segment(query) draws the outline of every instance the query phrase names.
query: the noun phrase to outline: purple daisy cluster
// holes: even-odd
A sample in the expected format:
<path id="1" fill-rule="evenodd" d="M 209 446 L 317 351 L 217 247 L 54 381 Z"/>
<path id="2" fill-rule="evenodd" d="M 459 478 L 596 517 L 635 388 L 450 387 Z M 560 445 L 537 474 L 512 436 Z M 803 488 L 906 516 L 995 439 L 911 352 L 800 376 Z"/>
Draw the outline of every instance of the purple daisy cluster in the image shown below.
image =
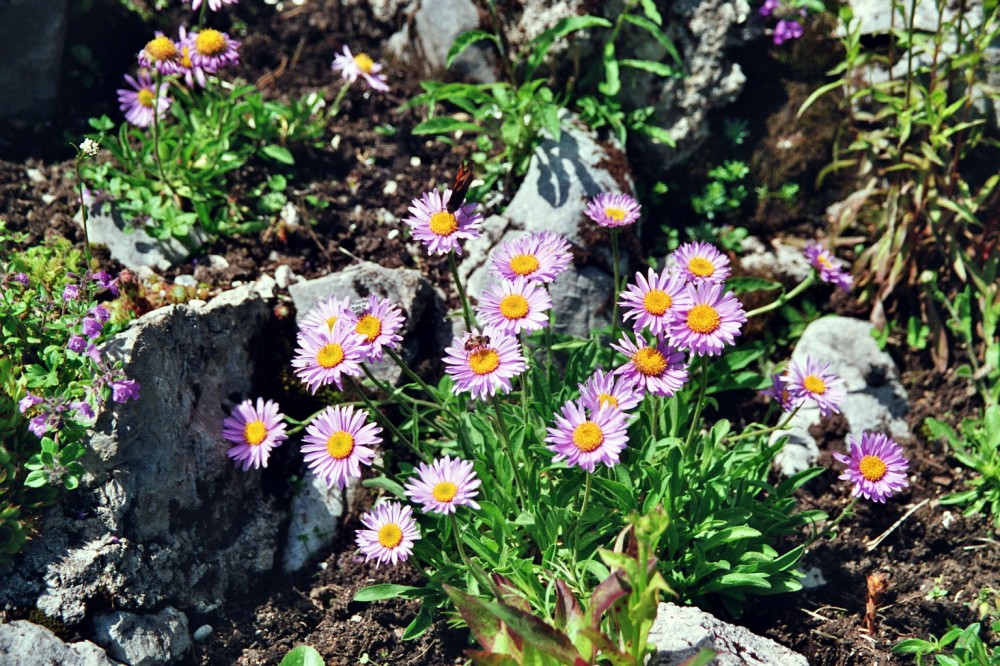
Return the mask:
<path id="1" fill-rule="evenodd" d="M 800 20 L 807 16 L 806 9 L 793 2 L 783 2 L 779 0 L 765 0 L 758 12 L 761 16 L 777 18 L 778 19 L 773 32 L 773 41 L 774 45 L 780 45 L 789 40 L 800 38 L 804 33 Z"/>
<path id="2" fill-rule="evenodd" d="M 845 382 L 830 370 L 830 363 L 821 363 L 806 355 L 801 359 L 792 358 L 784 374 L 772 374 L 772 386 L 760 392 L 778 403 L 784 411 L 791 411 L 805 404 L 816 405 L 822 417 L 840 412 L 840 407 L 846 396 Z"/>

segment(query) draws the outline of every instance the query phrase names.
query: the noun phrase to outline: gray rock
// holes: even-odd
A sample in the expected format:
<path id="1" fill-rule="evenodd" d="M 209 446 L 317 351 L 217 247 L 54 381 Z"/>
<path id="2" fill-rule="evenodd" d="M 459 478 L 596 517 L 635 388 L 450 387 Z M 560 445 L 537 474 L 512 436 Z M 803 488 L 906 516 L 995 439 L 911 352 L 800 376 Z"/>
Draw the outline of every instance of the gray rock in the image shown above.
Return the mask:
<path id="1" fill-rule="evenodd" d="M 37 666 L 48 665 L 71 666 L 113 666 L 117 663 L 108 658 L 104 650 L 89 641 L 82 641 L 74 643 L 65 643 L 48 629 L 24 620 L 19 620 L 9 623 L 0 624 L 0 661 L 7 666 Z"/>
<path id="2" fill-rule="evenodd" d="M 190 235 L 190 247 L 175 238 L 161 240 L 153 238 L 142 229 L 131 226 L 115 208 L 113 202 L 94 204 L 87 200 L 88 209 L 87 230 L 89 241 L 92 245 L 105 245 L 113 257 L 127 267 L 136 271 L 150 267 L 163 270 L 188 258 L 192 249 L 198 246 L 205 241 L 205 234 L 196 226 Z M 82 216 L 78 212 L 74 219 L 82 226 Z"/>
<path id="3" fill-rule="evenodd" d="M 0 60 L 4 65 L 0 70 L 0 89 L 6 92 L 0 96 L 0 118 L 14 116 L 35 117 L 52 113 L 58 96 L 65 32 L 67 23 L 66 0 L 51 0 L 45 3 L 34 0 L 3 0 L 0 4 Z"/>
<path id="4" fill-rule="evenodd" d="M 155 666 L 171 663 L 181 658 L 193 646 L 188 630 L 187 616 L 176 609 L 168 606 L 156 614 L 139 615 L 122 611 L 116 611 L 109 614 L 97 616 L 94 621 L 95 639 L 104 646 L 112 657 L 133 666 Z"/>
<path id="5" fill-rule="evenodd" d="M 106 351 L 123 360 L 126 373 L 141 383 L 141 400 L 115 406 L 99 416 L 83 462 L 87 472 L 79 489 L 64 499 L 73 507 L 57 505 L 45 513 L 39 537 L 19 557 L 18 567 L 0 577 L 0 603 L 7 607 L 36 608 L 70 625 L 84 620 L 93 599 L 133 613 L 153 612 L 168 604 L 189 612 L 208 613 L 219 607 L 227 594 L 245 587 L 273 568 L 284 518 L 261 485 L 261 472 L 242 473 L 226 455 L 228 444 L 220 437 L 221 423 L 235 402 L 249 396 L 254 357 L 261 344 L 260 335 L 271 314 L 267 299 L 272 298 L 273 281 L 263 281 L 224 293 L 208 303 L 170 306 L 147 314 L 107 344 Z"/>
<path id="6" fill-rule="evenodd" d="M 781 242 L 777 239 L 772 240 L 769 248 L 763 242 L 755 237 L 750 236 L 743 240 L 742 246 L 745 253 L 740 259 L 741 266 L 755 275 L 772 276 L 777 279 L 784 278 L 796 283 L 803 281 L 810 274 L 811 266 L 801 250 Z"/>
<path id="7" fill-rule="evenodd" d="M 744 627 L 728 624 L 697 608 L 678 606 L 672 603 L 660 603 L 649 637 L 649 642 L 655 646 L 655 651 L 646 662 L 647 666 L 679 666 L 705 648 L 713 650 L 718 654 L 710 663 L 714 666 L 808 666 L 807 660 L 802 656 L 770 639 L 755 635 Z"/>
<path id="8" fill-rule="evenodd" d="M 290 285 L 289 291 L 300 317 L 304 316 L 313 306 L 328 298 L 349 296 L 353 299 L 366 297 L 371 294 L 390 300 L 401 308 L 405 317 L 404 326 L 400 334 L 405 338 L 399 355 L 408 362 L 415 356 L 420 340 L 413 333 L 429 330 L 436 331 L 437 342 L 446 344 L 450 339 L 446 332 L 441 331 L 439 324 L 442 312 L 439 298 L 432 285 L 419 271 L 404 268 L 390 269 L 371 262 L 361 262 L 336 273 L 319 278 Z M 401 371 L 388 357 L 384 357 L 382 362 L 369 366 L 375 376 L 394 385 L 401 377 Z"/>
<path id="9" fill-rule="evenodd" d="M 328 487 L 324 481 L 312 473 L 307 473 L 304 483 L 292 500 L 291 512 L 292 516 L 283 557 L 282 568 L 287 573 L 298 571 L 313 557 L 332 542 L 338 531 L 339 521 L 345 510 L 344 491 L 334 487 Z"/>
<path id="10" fill-rule="evenodd" d="M 387 43 L 387 50 L 401 60 L 415 62 L 427 73 L 444 70 L 447 60 L 447 55 L 456 38 L 464 32 L 479 28 L 479 12 L 473 0 L 434 0 L 433 2 L 414 0 L 405 5 L 397 0 L 381 0 L 382 7 L 374 7 L 377 16 L 391 12 L 408 17 L 400 31 L 390 37 Z M 473 44 L 452 65 L 449 71 L 456 76 L 475 81 L 486 82 L 495 80 L 492 53 L 484 44 Z"/>
<path id="11" fill-rule="evenodd" d="M 899 3 L 888 3 L 881 0 L 847 0 L 853 15 L 853 21 L 857 23 L 862 35 L 886 34 L 894 27 L 901 30 L 909 26 L 911 2 Z M 939 28 L 938 0 L 917 0 L 913 20 L 913 30 L 924 32 L 937 32 Z M 945 3 L 943 17 L 944 22 L 952 22 L 957 14 L 957 3 Z M 969 3 L 969 11 L 976 11 L 975 3 Z"/>
<path id="12" fill-rule="evenodd" d="M 899 372 L 889 354 L 879 349 L 871 333 L 873 325 L 866 321 L 836 316 L 828 316 L 813 322 L 806 328 L 791 357 L 801 361 L 807 355 L 818 361 L 829 362 L 831 372 L 845 380 L 846 396 L 840 410 L 848 422 L 851 435 L 858 439 L 864 430 L 883 432 L 896 439 L 910 437 L 910 432 L 904 416 L 909 410 L 907 393 L 901 383 Z M 783 434 L 789 434 L 789 440 L 775 460 L 782 473 L 789 476 L 814 464 L 819 453 L 815 440 L 808 433 L 809 427 L 820 422 L 819 409 L 809 404 L 800 409 L 790 423 L 791 430 L 772 434 L 772 442 Z"/>

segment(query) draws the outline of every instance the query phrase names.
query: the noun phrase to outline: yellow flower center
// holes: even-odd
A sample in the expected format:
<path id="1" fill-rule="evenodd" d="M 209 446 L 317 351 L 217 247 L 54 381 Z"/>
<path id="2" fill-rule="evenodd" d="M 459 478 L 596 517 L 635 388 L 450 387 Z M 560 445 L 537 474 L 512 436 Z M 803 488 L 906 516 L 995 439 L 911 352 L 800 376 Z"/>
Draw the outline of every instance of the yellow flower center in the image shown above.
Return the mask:
<path id="1" fill-rule="evenodd" d="M 326 322 L 330 331 L 332 331 L 335 325 L 339 318 L 337 315 L 326 318 Z"/>
<path id="2" fill-rule="evenodd" d="M 818 395 L 822 395 L 827 391 L 827 387 L 824 381 L 819 377 L 815 375 L 807 375 L 803 381 L 803 386 L 810 392 Z"/>
<path id="3" fill-rule="evenodd" d="M 687 326 L 691 331 L 702 334 L 706 334 L 714 332 L 719 326 L 721 322 L 721 318 L 717 310 L 712 306 L 705 304 L 697 304 L 689 312 L 687 316 Z"/>
<path id="4" fill-rule="evenodd" d="M 375 63 L 371 57 L 364 53 L 358 53 L 354 58 L 354 63 L 360 70 L 366 74 L 370 74 Z"/>
<path id="5" fill-rule="evenodd" d="M 342 430 L 333 433 L 329 437 L 326 444 L 327 451 L 331 457 L 340 460 L 350 457 L 355 445 L 354 437 L 348 432 Z"/>
<path id="6" fill-rule="evenodd" d="M 342 346 L 337 343 L 328 343 L 321 348 L 317 354 L 316 359 L 317 363 L 322 367 L 327 369 L 335 367 L 344 360 L 345 356 Z"/>
<path id="7" fill-rule="evenodd" d="M 380 319 L 374 315 L 368 314 L 361 318 L 355 328 L 356 332 L 364 336 L 367 343 L 372 343 L 382 333 L 382 323 Z"/>
<path id="8" fill-rule="evenodd" d="M 181 51 L 180 64 L 185 68 L 190 69 L 193 67 L 193 63 L 190 57 L 190 49 L 186 46 L 182 46 Z"/>
<path id="9" fill-rule="evenodd" d="M 153 108 L 155 99 L 154 91 L 148 88 L 143 88 L 137 92 L 137 99 L 140 105 L 147 108 Z"/>
<path id="10" fill-rule="evenodd" d="M 218 30 L 210 29 L 205 29 L 200 32 L 194 42 L 195 47 L 199 54 L 206 56 L 214 56 L 219 55 L 225 52 L 227 47 L 227 41 L 225 35 Z"/>
<path id="11" fill-rule="evenodd" d="M 449 481 L 441 481 L 434 486 L 432 493 L 436 501 L 443 502 L 451 502 L 457 494 L 458 489 L 456 485 Z"/>
<path id="12" fill-rule="evenodd" d="M 264 423 L 259 420 L 255 420 L 246 424 L 244 428 L 244 441 L 251 446 L 255 446 L 259 445 L 266 439 L 268 432 Z"/>
<path id="13" fill-rule="evenodd" d="M 714 271 L 714 266 L 711 261 L 703 257 L 694 257 L 688 261 L 688 269 L 693 274 L 700 277 L 707 277 L 712 275 Z"/>
<path id="14" fill-rule="evenodd" d="M 598 394 L 598 403 L 601 405 L 610 405 L 615 407 L 619 407 L 619 402 L 613 395 L 605 393 Z"/>
<path id="15" fill-rule="evenodd" d="M 585 421 L 574 429 L 572 439 L 575 446 L 581 451 L 585 453 L 591 452 L 599 448 L 604 441 L 604 434 L 599 425 L 590 421 Z"/>
<path id="16" fill-rule="evenodd" d="M 658 316 L 663 314 L 672 306 L 672 297 L 662 290 L 654 289 L 648 292 L 644 297 L 643 302 L 644 307 L 650 314 Z"/>
<path id="17" fill-rule="evenodd" d="M 402 542 L 403 536 L 402 531 L 398 525 L 394 523 L 389 523 L 378 529 L 378 539 L 380 544 L 386 548 L 395 548 Z"/>
<path id="18" fill-rule="evenodd" d="M 859 470 L 866 480 L 872 482 L 876 482 L 882 479 L 885 475 L 887 471 L 887 467 L 883 460 L 876 456 L 869 455 L 862 458 L 859 464 Z"/>
<path id="19" fill-rule="evenodd" d="M 509 263 L 510 269 L 517 275 L 522 276 L 526 276 L 531 274 L 538 270 L 540 265 L 535 255 L 527 255 L 518 255 L 512 258 Z"/>
<path id="20" fill-rule="evenodd" d="M 822 255 L 817 255 L 817 262 L 820 266 L 828 269 L 833 268 L 832 264 L 826 257 Z"/>
<path id="21" fill-rule="evenodd" d="M 173 61 L 179 58 L 180 54 L 174 42 L 165 36 L 159 35 L 145 45 L 145 51 L 153 61 Z"/>
<path id="22" fill-rule="evenodd" d="M 604 210 L 605 215 L 610 218 L 616 222 L 622 222 L 627 212 L 623 209 L 611 207 L 606 207 Z"/>
<path id="23" fill-rule="evenodd" d="M 500 361 L 499 355 L 497 351 L 491 348 L 478 348 L 470 353 L 468 357 L 468 365 L 471 370 L 478 375 L 483 375 L 490 374 L 498 368 Z"/>
<path id="24" fill-rule="evenodd" d="M 665 357 L 659 350 L 654 347 L 643 347 L 634 354 L 631 359 L 634 366 L 643 376 L 659 376 L 664 372 L 667 366 L 667 361 Z"/>
<path id="25" fill-rule="evenodd" d="M 521 319 L 528 315 L 529 309 L 529 303 L 527 299 L 519 294 L 512 294 L 503 298 L 499 305 L 499 311 L 506 319 Z"/>
<path id="26" fill-rule="evenodd" d="M 455 232 L 458 228 L 458 222 L 456 216 L 452 213 L 446 210 L 437 212 L 431 216 L 429 226 L 431 231 L 440 236 L 447 236 Z"/>

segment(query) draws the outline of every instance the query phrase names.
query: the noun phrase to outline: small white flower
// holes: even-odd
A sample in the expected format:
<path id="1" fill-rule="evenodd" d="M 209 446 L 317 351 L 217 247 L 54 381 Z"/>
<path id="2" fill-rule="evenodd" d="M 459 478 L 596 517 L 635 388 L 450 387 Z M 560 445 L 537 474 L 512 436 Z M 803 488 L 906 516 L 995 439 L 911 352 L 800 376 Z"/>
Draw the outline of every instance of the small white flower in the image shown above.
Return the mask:
<path id="1" fill-rule="evenodd" d="M 87 157 L 94 157 L 97 155 L 99 148 L 99 144 L 91 139 L 87 138 L 79 145 L 79 149 L 82 154 Z"/>

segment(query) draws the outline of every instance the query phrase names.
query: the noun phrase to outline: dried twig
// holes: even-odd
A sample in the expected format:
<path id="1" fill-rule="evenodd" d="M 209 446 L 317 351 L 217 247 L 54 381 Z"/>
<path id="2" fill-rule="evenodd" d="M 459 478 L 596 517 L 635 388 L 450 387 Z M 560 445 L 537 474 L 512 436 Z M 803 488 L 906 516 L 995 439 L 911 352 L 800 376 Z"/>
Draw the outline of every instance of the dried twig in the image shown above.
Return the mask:
<path id="1" fill-rule="evenodd" d="M 915 505 L 911 509 L 879 536 L 873 539 L 866 544 L 866 549 L 870 552 L 876 548 L 895 530 L 914 513 L 929 502 L 931 498 L 927 498 Z"/>

